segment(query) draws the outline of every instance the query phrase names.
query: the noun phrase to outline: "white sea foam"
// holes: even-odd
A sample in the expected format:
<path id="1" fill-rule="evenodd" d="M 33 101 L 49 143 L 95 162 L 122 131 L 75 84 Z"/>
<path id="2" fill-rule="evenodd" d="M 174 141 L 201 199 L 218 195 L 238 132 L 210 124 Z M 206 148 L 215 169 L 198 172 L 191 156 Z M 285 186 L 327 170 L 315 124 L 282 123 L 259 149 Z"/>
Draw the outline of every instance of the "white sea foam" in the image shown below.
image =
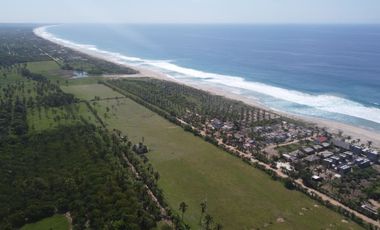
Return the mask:
<path id="1" fill-rule="evenodd" d="M 325 94 L 316 95 L 293 90 L 290 90 L 261 83 L 248 81 L 241 77 L 216 74 L 179 66 L 168 60 L 149 60 L 136 57 L 130 57 L 117 53 L 100 50 L 96 46 L 85 44 L 79 44 L 59 38 L 46 31 L 47 27 L 35 28 L 35 33 L 39 36 L 75 49 L 78 49 L 88 53 L 93 53 L 102 56 L 108 60 L 121 64 L 127 64 L 131 65 L 152 67 L 172 77 L 178 78 L 181 76 L 196 79 L 207 82 L 211 84 L 215 84 L 236 89 L 242 89 L 255 92 L 281 100 L 311 107 L 318 110 L 350 116 L 374 122 L 380 124 L 380 108 L 366 106 L 357 102 L 341 97 Z"/>

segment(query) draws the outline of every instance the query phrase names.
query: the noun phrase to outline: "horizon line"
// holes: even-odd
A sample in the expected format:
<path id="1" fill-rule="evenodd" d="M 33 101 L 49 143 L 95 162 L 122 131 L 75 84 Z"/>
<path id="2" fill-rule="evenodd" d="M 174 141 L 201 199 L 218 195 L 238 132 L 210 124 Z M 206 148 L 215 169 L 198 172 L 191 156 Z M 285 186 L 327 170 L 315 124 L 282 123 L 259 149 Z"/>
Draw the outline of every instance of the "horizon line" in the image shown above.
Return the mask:
<path id="1" fill-rule="evenodd" d="M 183 22 L 179 23 L 173 22 L 0 22 L 0 25 L 11 24 L 22 25 L 20 24 L 29 25 L 56 25 L 69 24 L 78 25 L 82 24 L 83 25 L 87 24 L 90 25 L 94 24 L 113 25 L 380 25 L 380 22 L 373 23 L 369 22 L 346 22 L 348 23 L 342 22 L 332 22 L 334 23 L 318 22 L 315 23 L 309 22 L 304 23 L 300 22 L 283 22 L 285 23 L 279 22 L 200 22 L 202 23 L 196 22 Z"/>

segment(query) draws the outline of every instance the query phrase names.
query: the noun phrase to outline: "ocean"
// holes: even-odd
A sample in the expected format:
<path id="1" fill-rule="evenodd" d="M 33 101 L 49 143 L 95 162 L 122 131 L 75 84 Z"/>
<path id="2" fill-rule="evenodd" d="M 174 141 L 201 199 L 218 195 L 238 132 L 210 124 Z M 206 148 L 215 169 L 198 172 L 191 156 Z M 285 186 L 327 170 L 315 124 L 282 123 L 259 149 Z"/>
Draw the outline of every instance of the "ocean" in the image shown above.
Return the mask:
<path id="1" fill-rule="evenodd" d="M 275 110 L 283 111 L 297 115 L 321 118 L 345 123 L 380 132 L 380 25 L 130 25 L 64 24 L 45 28 L 49 35 L 72 43 L 79 47 L 113 56 L 118 62 L 148 68 L 162 72 L 172 78 L 193 84 L 203 84 L 212 86 L 253 99 Z"/>

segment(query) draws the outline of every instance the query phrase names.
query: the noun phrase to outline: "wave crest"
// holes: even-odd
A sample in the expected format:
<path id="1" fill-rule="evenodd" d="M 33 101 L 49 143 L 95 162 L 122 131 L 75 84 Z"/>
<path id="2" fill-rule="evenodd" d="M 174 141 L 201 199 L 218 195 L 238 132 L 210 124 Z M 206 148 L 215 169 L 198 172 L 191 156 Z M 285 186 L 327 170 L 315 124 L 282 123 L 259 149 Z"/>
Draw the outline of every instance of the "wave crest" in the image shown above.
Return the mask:
<path id="1" fill-rule="evenodd" d="M 171 77 L 187 77 L 204 81 L 213 84 L 217 84 L 226 87 L 231 87 L 251 91 L 275 98 L 279 100 L 283 100 L 297 104 L 311 107 L 318 110 L 350 116 L 374 122 L 380 124 L 380 109 L 375 107 L 370 107 L 345 98 L 332 95 L 324 94 L 315 95 L 294 90 L 290 90 L 257 82 L 248 81 L 241 77 L 237 76 L 232 76 L 206 72 L 194 69 L 179 66 L 168 60 L 151 60 L 126 56 L 118 53 L 101 50 L 93 45 L 83 44 L 79 44 L 59 38 L 48 32 L 46 29 L 52 26 L 38 27 L 34 30 L 35 34 L 43 38 L 86 53 L 92 53 L 119 64 L 125 64 L 139 66 L 145 66 L 157 69 Z"/>

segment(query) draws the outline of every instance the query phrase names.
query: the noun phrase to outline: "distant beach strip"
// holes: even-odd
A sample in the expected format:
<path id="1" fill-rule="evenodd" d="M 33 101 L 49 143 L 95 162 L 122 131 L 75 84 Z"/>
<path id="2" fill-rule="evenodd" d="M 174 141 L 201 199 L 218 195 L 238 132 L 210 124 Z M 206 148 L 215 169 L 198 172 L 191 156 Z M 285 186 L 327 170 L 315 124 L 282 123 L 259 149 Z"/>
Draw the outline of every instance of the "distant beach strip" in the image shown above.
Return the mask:
<path id="1" fill-rule="evenodd" d="M 339 96 L 324 94 L 316 95 L 269 85 L 263 83 L 248 81 L 240 76 L 231 76 L 207 72 L 179 66 L 168 60 L 152 60 L 135 57 L 129 57 L 122 54 L 99 49 L 97 46 L 90 44 L 80 44 L 57 37 L 48 31 L 51 26 L 45 26 L 34 29 L 35 34 L 43 38 L 81 52 L 119 64 L 137 68 L 141 71 L 147 71 L 150 76 L 164 78 L 168 80 L 173 80 L 193 86 L 215 92 L 256 105 L 271 109 L 280 113 L 287 114 L 293 116 L 305 118 L 310 121 L 323 121 L 325 125 L 339 129 L 343 129 L 349 131 L 350 127 L 363 128 L 377 134 L 380 134 L 380 108 L 375 106 L 367 106 L 360 103 Z M 341 122 L 348 125 L 340 126 L 336 124 L 329 123 L 328 120 Z M 367 136 L 372 136 L 369 132 Z"/>

